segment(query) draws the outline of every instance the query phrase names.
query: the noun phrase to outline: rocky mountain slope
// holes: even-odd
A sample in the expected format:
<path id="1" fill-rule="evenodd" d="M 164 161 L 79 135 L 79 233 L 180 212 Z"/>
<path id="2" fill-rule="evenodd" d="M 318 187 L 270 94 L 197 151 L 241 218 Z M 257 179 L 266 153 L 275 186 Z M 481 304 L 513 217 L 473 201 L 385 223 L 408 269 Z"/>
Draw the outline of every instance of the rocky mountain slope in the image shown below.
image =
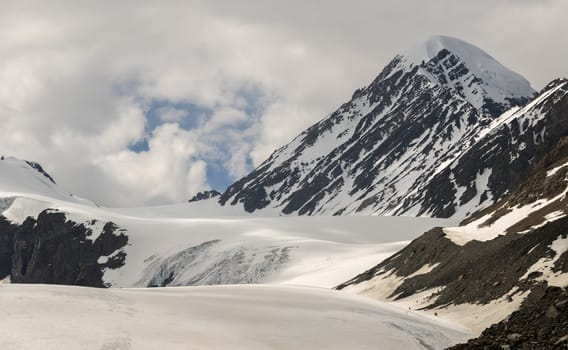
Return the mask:
<path id="1" fill-rule="evenodd" d="M 481 164 L 473 163 L 481 156 L 486 142 L 500 143 L 502 135 L 493 131 L 506 121 L 537 112 L 535 105 L 516 111 L 510 108 L 523 105 L 533 98 L 535 93 L 526 80 L 503 66 L 482 50 L 460 40 L 447 37 L 433 37 L 424 43 L 394 58 L 371 84 L 355 92 L 350 100 L 333 113 L 298 136 L 289 144 L 276 151 L 254 171 L 229 187 L 219 201 L 225 205 L 241 205 L 249 212 L 270 208 L 285 214 L 374 214 L 419 215 L 440 217 L 465 216 L 474 210 L 491 204 L 517 185 L 516 178 L 530 167 L 525 163 L 511 171 L 499 168 L 502 158 L 522 153 L 519 164 L 534 156 L 543 141 L 542 125 L 535 131 L 540 133 L 523 146 L 514 139 L 494 157 L 484 157 Z"/>
<path id="2" fill-rule="evenodd" d="M 536 294 L 541 296 L 547 287 L 565 288 L 568 284 L 568 179 L 568 137 L 564 136 L 536 163 L 534 171 L 516 190 L 494 205 L 483 210 L 468 218 L 459 227 L 434 228 L 415 240 L 402 250 L 374 267 L 338 287 L 382 299 L 395 301 L 416 309 L 423 309 L 443 317 L 459 319 L 479 332 L 496 322 L 500 322 L 519 307 L 525 310 L 481 337 L 487 337 L 500 327 L 508 327 L 511 333 L 518 333 L 525 339 L 534 339 L 532 334 L 533 328 L 521 325 L 524 319 L 522 313 L 535 306 Z M 568 105 L 563 101 L 556 110 L 560 119 L 568 120 Z M 553 90 L 565 85 L 567 81 L 558 81 L 549 88 Z M 555 341 L 564 334 L 553 334 Z M 558 297 L 567 299 L 565 292 Z"/>
<path id="3" fill-rule="evenodd" d="M 520 349 L 542 350 L 557 349 L 568 349 L 568 288 L 550 287 L 546 288 L 542 287 L 534 289 L 523 303 L 519 310 L 514 312 L 504 320 L 491 326 L 482 333 L 480 337 L 470 340 L 465 344 L 461 344 L 450 347 L 451 350 L 481 349 L 507 349 L 511 350 Z"/>
<path id="4" fill-rule="evenodd" d="M 205 191 L 199 192 L 192 197 L 192 198 L 187 201 L 189 202 L 194 202 L 198 201 L 205 200 L 221 196 L 221 193 L 215 190 L 207 190 L 209 191 Z"/>

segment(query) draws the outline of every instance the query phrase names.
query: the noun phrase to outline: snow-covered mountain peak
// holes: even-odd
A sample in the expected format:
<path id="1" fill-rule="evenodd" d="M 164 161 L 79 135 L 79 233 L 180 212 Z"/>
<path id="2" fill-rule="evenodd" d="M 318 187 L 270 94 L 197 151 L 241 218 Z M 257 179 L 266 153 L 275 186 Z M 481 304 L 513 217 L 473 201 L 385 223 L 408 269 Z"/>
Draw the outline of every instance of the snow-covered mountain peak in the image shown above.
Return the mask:
<path id="1" fill-rule="evenodd" d="M 55 187 L 55 182 L 51 176 L 43 169 L 39 163 L 24 160 L 13 157 L 0 156 L 0 188 L 1 187 L 7 187 L 2 190 L 8 190 L 9 186 L 1 186 L 7 182 L 18 186 L 17 187 L 39 186 L 47 188 L 51 188 Z"/>
<path id="2" fill-rule="evenodd" d="M 484 202 L 498 199 L 489 197 L 473 198 L 478 173 L 467 175 L 467 184 L 461 172 L 448 179 L 447 167 L 458 157 L 466 152 L 507 111 L 516 106 L 523 106 L 533 98 L 535 93 L 525 79 L 505 68 L 483 51 L 460 40 L 446 37 L 434 37 L 412 50 L 410 54 L 396 56 L 369 85 L 355 91 L 352 98 L 327 117 L 306 130 L 287 145 L 276 151 L 254 171 L 230 186 L 220 199 L 221 204 L 242 205 L 245 211 L 267 210 L 290 214 L 327 214 L 342 215 L 354 213 L 424 215 L 447 217 L 454 215 L 457 207 L 463 207 L 474 198 L 476 208 Z M 409 198 L 418 198 L 429 187 L 432 193 L 418 201 Z M 445 183 L 432 183 L 439 173 Z M 456 199 L 457 205 L 439 205 Z M 464 188 L 465 194 L 456 192 L 455 186 Z M 501 190 L 510 189 L 505 184 Z"/>
<path id="3" fill-rule="evenodd" d="M 0 156 L 0 192 L 5 196 L 11 196 L 15 197 L 31 195 L 36 196 L 41 196 L 74 202 L 80 202 L 82 201 L 71 196 L 60 188 L 55 181 L 42 167 L 39 163 L 20 159 L 15 157 Z"/>
<path id="4" fill-rule="evenodd" d="M 479 48 L 460 39 L 448 36 L 436 35 L 437 36 L 432 36 L 416 45 L 405 52 L 401 55 L 413 60 L 418 65 L 423 62 L 427 62 L 437 56 L 439 52 L 445 49 L 455 54 L 462 59 L 467 60 L 491 60 L 495 61 L 489 54 Z"/>
<path id="5" fill-rule="evenodd" d="M 437 84 L 447 85 L 453 88 L 469 102 L 486 114 L 499 105 L 505 105 L 512 100 L 522 99 L 534 95 L 535 91 L 524 77 L 504 66 L 483 50 L 462 40 L 446 36 L 433 36 L 401 54 L 404 61 L 412 66 L 420 66 L 422 72 Z"/>

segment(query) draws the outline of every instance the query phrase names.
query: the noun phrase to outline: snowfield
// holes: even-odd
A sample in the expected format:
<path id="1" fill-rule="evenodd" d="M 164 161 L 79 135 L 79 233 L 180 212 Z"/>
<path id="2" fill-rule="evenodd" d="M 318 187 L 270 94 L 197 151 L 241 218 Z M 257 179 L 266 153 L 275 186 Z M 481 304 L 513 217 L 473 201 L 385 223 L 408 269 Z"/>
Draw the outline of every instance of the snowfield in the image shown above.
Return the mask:
<path id="1" fill-rule="evenodd" d="M 104 271 L 103 279 L 109 286 L 122 288 L 99 289 L 65 286 L 9 284 L 8 278 L 0 284 L 0 349 L 7 349 L 315 349 L 440 349 L 468 338 L 467 331 L 439 319 L 348 293 L 318 287 L 331 288 L 378 263 L 433 226 L 446 226 L 452 221 L 426 218 L 365 216 L 315 217 L 249 215 L 234 206 L 221 207 L 213 200 L 149 208 L 102 208 L 91 202 L 67 195 L 55 184 L 24 162 L 10 159 L 0 171 L 0 213 L 14 223 L 22 223 L 28 216 L 37 217 L 44 209 L 55 209 L 66 214 L 67 219 L 83 224 L 93 231 L 87 239 L 96 240 L 107 221 L 113 221 L 128 238 L 125 265 L 118 269 Z M 125 288 L 164 285 L 168 288 Z M 101 256 L 98 263 L 104 263 L 108 256 Z"/>
<path id="2" fill-rule="evenodd" d="M 12 204 L 2 214 L 14 222 L 21 223 L 28 216 L 36 217 L 43 209 L 54 208 L 65 213 L 68 219 L 84 224 L 94 230 L 92 239 L 96 238 L 102 229 L 104 222 L 112 221 L 124 230 L 130 241 L 123 251 L 127 254 L 125 265 L 117 270 L 106 270 L 104 276 L 105 282 L 114 287 L 131 287 L 162 286 L 167 279 L 170 286 L 255 283 L 292 284 L 326 287 L 333 287 L 367 269 L 396 252 L 425 231 L 435 226 L 444 226 L 451 221 L 440 219 L 401 217 L 356 216 L 332 217 L 328 216 L 302 217 L 213 216 L 210 210 L 205 216 L 205 208 L 216 208 L 209 200 L 200 202 L 158 207 L 153 215 L 152 208 L 126 209 L 110 209 L 63 201 L 37 195 L 5 192 L 0 194 L 3 198 L 13 198 Z M 94 226 L 90 224 L 92 219 L 98 220 Z M 227 207 L 216 207 L 222 211 Z"/>
<path id="3" fill-rule="evenodd" d="M 151 278 L 167 275 L 166 271 L 184 271 L 176 274 L 170 285 L 199 285 L 249 283 L 296 284 L 325 287 L 332 287 L 376 264 L 400 249 L 430 226 L 439 223 L 426 219 L 363 217 L 302 217 L 181 219 L 139 218 L 125 220 L 117 216 L 108 218 L 128 230 L 131 244 L 126 248 L 127 260 L 123 268 L 105 272 L 105 281 L 117 287 L 146 286 Z"/>
<path id="4" fill-rule="evenodd" d="M 156 207 L 115 209 L 99 207 L 87 201 L 68 196 L 56 185 L 25 162 L 11 158 L 0 161 L 0 213 L 13 222 L 20 224 L 29 216 L 36 217 L 45 209 L 55 209 L 66 214 L 67 219 L 86 226 L 94 233 L 88 238 L 94 241 L 102 231 L 105 222 L 113 221 L 128 237 L 128 245 L 122 249 L 126 255 L 125 265 L 118 269 L 104 271 L 104 282 L 113 287 L 177 286 L 198 285 L 266 283 L 275 284 L 293 284 L 324 287 L 334 287 L 373 266 L 402 248 L 410 241 L 434 226 L 447 226 L 456 222 L 442 219 L 404 217 L 354 216 L 322 216 L 314 217 L 280 216 L 266 217 L 248 214 L 236 206 L 220 206 L 214 199 Z M 98 263 L 104 263 L 108 257 L 101 257 Z"/>
<path id="5" fill-rule="evenodd" d="M 286 286 L 221 286 L 133 289 L 97 289 L 77 287 L 37 285 L 0 285 L 0 312 L 2 316 L 0 331 L 0 347 L 7 350 L 26 349 L 90 349 L 105 350 L 144 349 L 295 349 L 440 349 L 466 339 L 468 335 L 457 328 L 442 324 L 437 320 L 418 315 L 383 303 L 344 293 L 324 289 Z"/>

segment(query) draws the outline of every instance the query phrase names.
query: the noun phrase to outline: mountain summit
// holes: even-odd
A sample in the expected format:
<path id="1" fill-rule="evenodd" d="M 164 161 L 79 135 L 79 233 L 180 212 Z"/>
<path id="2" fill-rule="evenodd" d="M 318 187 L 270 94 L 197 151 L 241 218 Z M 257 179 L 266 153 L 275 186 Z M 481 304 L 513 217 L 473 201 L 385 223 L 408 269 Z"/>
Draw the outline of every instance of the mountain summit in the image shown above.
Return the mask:
<path id="1" fill-rule="evenodd" d="M 450 85 L 459 92 L 461 96 L 477 108 L 482 108 L 490 100 L 494 103 L 507 106 L 508 101 L 513 101 L 533 95 L 535 92 L 528 81 L 523 77 L 504 66 L 487 53 L 479 48 L 459 39 L 446 36 L 434 36 L 402 54 L 411 64 L 421 66 L 424 62 L 423 74 L 429 75 L 434 82 L 444 85 Z"/>
<path id="2" fill-rule="evenodd" d="M 485 52 L 458 39 L 437 36 L 395 57 L 369 85 L 355 91 L 351 99 L 327 117 L 309 128 L 285 146 L 276 151 L 254 171 L 228 188 L 220 200 L 221 204 L 242 205 L 246 211 L 273 210 L 286 214 L 386 214 L 446 217 L 455 216 L 464 217 L 471 212 L 493 203 L 517 183 L 515 178 L 522 169 L 515 169 L 517 175 L 506 169 L 493 172 L 493 160 L 479 169 L 472 163 L 462 168 L 450 170 L 462 156 L 499 126 L 503 113 L 532 99 L 535 94 L 527 80 L 503 66 Z M 535 152 L 532 145 L 523 152 Z M 506 144 L 502 152 L 512 151 Z"/>

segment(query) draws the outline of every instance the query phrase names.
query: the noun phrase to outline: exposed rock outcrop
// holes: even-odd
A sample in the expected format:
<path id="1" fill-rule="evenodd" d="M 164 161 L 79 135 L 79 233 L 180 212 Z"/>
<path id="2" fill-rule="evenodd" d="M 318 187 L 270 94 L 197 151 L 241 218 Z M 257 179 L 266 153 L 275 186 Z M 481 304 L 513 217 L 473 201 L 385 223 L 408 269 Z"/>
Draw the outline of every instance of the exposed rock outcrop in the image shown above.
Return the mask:
<path id="1" fill-rule="evenodd" d="M 221 196 L 221 193 L 215 190 L 207 190 L 209 191 L 205 191 L 199 192 L 190 199 L 189 198 L 188 202 L 195 202 L 209 199 L 219 197 Z"/>
<path id="2" fill-rule="evenodd" d="M 0 280 L 4 279 L 11 274 L 12 261 L 14 242 L 14 235 L 16 230 L 16 226 L 7 221 L 4 217 L 0 216 Z"/>
<path id="3" fill-rule="evenodd" d="M 105 269 L 114 269 L 123 266 L 126 256 L 122 249 L 128 243 L 128 238 L 113 222 L 107 222 L 102 228 L 102 232 L 96 232 L 82 224 L 67 220 L 64 213 L 48 209 L 39 214 L 37 220 L 31 217 L 27 218 L 21 225 L 13 225 L 4 218 L 0 216 L 0 280 L 10 274 L 12 283 L 34 283 L 63 284 L 100 287 L 106 286 L 102 278 Z"/>
<path id="4" fill-rule="evenodd" d="M 54 184 L 56 184 L 55 180 L 48 174 L 38 162 L 29 161 L 25 161 L 28 165 L 36 170 Z"/>

